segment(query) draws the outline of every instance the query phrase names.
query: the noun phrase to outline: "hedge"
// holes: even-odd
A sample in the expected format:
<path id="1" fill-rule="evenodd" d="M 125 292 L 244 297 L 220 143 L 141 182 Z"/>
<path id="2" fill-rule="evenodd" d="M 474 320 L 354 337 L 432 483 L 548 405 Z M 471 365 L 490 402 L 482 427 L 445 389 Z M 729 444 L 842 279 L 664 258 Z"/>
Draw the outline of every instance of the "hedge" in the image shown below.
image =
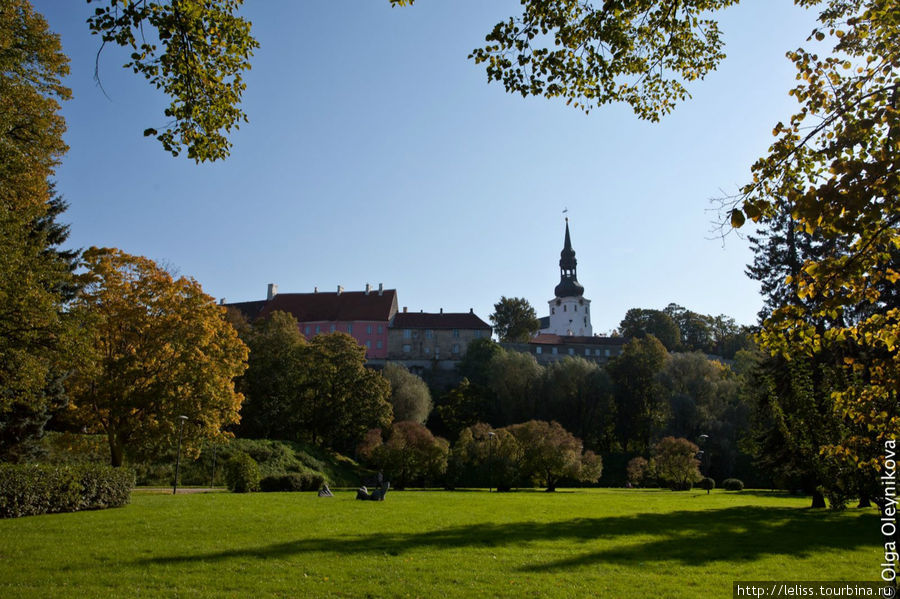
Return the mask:
<path id="1" fill-rule="evenodd" d="M 319 490 L 325 481 L 324 477 L 319 473 L 315 472 L 305 472 L 303 473 L 289 473 L 277 476 L 270 476 L 263 478 L 260 482 L 260 490 L 264 492 L 284 492 L 315 491 Z"/>
<path id="2" fill-rule="evenodd" d="M 0 464 L 0 518 L 5 518 L 62 512 L 119 507 L 129 503 L 135 475 L 129 470 L 93 464 L 73 465 Z"/>

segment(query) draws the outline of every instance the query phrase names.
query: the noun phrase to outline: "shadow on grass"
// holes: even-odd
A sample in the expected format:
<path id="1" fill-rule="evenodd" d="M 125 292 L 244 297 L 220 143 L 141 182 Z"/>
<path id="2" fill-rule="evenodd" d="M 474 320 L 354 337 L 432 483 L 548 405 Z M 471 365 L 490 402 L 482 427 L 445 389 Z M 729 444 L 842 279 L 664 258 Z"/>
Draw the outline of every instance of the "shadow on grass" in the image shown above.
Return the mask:
<path id="1" fill-rule="evenodd" d="M 169 565 L 197 560 L 218 561 L 240 558 L 276 559 L 317 552 L 345 555 L 360 554 L 398 555 L 411 550 L 470 548 L 474 550 L 492 547 L 515 546 L 527 551 L 529 543 L 551 541 L 566 542 L 574 554 L 579 552 L 580 543 L 600 541 L 602 549 L 584 552 L 566 559 L 522 567 L 524 571 L 554 571 L 601 563 L 623 563 L 677 561 L 693 566 L 719 561 L 750 561 L 766 555 L 805 556 L 824 549 L 851 549 L 872 543 L 870 531 L 877 531 L 877 516 L 868 513 L 853 519 L 829 513 L 791 508 L 736 507 L 710 511 L 683 511 L 660 514 L 647 513 L 630 516 L 573 519 L 568 521 L 539 523 L 523 522 L 500 524 L 485 523 L 412 533 L 389 533 L 311 538 L 256 547 L 230 549 L 216 552 L 166 556 L 137 560 L 138 565 Z"/>

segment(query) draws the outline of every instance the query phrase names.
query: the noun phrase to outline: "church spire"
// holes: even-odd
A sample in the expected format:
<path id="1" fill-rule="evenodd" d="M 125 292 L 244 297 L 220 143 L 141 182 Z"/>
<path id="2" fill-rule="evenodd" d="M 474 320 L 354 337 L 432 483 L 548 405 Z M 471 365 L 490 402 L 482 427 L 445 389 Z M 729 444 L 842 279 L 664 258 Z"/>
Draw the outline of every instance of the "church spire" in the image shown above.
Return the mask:
<path id="1" fill-rule="evenodd" d="M 575 252 L 572 247 L 568 223 L 568 219 L 566 216 L 566 222 L 564 246 L 561 252 L 561 257 L 559 262 L 561 278 L 560 282 L 555 289 L 555 296 L 559 298 L 566 297 L 579 297 L 583 295 L 584 291 L 583 287 L 577 280 L 577 275 L 576 271 L 577 261 L 575 257 Z"/>

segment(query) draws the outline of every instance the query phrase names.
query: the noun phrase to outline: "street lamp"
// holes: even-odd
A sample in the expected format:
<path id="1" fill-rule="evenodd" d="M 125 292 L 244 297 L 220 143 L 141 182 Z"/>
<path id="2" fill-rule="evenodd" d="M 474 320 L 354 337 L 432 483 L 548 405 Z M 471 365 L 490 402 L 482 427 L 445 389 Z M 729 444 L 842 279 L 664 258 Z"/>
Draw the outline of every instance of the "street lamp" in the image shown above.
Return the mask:
<path id="1" fill-rule="evenodd" d="M 176 494 L 177 490 L 178 481 L 180 466 L 180 450 L 182 438 L 184 422 L 188 420 L 188 417 L 184 415 L 180 415 L 178 418 L 180 422 L 179 425 L 179 433 L 177 449 L 176 460 L 176 467 L 175 478 L 173 486 L 173 494 Z"/>
<path id="2" fill-rule="evenodd" d="M 493 492 L 492 491 L 492 484 L 493 480 L 492 475 L 492 468 L 493 460 L 492 456 L 493 440 L 496 435 L 493 431 L 488 433 L 489 437 L 489 493 Z"/>

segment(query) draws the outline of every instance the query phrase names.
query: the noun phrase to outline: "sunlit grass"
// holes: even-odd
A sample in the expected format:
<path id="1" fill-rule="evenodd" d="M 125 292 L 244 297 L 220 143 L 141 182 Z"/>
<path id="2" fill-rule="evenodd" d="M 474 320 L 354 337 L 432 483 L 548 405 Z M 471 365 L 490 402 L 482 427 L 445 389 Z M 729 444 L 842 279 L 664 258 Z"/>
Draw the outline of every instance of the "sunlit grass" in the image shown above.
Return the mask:
<path id="1" fill-rule="evenodd" d="M 332 499 L 317 498 L 313 493 L 239 495 L 223 493 L 186 495 L 136 494 L 131 505 L 113 510 L 42 516 L 0 521 L 0 597 L 147 596 L 210 597 L 281 596 L 285 597 L 504 596 L 585 597 L 730 597 L 732 580 L 878 580 L 882 549 L 876 510 L 853 510 L 840 514 L 805 509 L 809 500 L 768 493 L 685 492 L 626 490 L 509 493 L 414 491 L 388 493 L 385 503 L 355 501 L 352 492 L 340 492 Z"/>

